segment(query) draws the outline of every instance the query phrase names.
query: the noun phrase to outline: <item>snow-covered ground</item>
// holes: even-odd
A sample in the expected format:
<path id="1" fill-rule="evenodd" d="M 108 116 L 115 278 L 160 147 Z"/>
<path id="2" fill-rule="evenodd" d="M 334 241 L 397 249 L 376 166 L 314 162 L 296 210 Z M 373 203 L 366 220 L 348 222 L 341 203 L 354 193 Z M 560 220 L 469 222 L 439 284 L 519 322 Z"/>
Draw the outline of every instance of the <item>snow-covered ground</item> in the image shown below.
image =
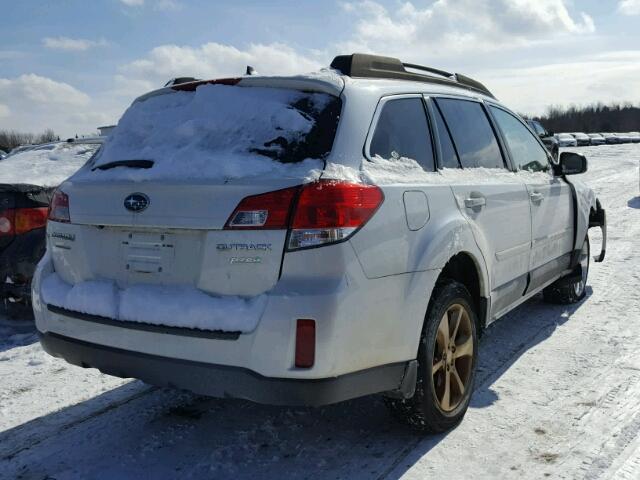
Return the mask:
<path id="1" fill-rule="evenodd" d="M 609 242 L 606 262 L 592 265 L 587 299 L 572 307 L 552 306 L 535 298 L 490 327 L 480 344 L 480 370 L 470 409 L 461 426 L 446 435 L 421 437 L 393 421 L 378 398 L 370 397 L 319 409 L 267 407 L 241 401 L 212 399 L 113 378 L 48 357 L 38 345 L 29 320 L 0 318 L 0 478 L 44 479 L 111 478 L 332 478 L 408 478 L 587 478 L 640 479 L 640 195 L 638 185 L 639 144 L 581 148 L 590 160 L 590 171 L 583 177 L 597 192 L 608 212 Z"/>

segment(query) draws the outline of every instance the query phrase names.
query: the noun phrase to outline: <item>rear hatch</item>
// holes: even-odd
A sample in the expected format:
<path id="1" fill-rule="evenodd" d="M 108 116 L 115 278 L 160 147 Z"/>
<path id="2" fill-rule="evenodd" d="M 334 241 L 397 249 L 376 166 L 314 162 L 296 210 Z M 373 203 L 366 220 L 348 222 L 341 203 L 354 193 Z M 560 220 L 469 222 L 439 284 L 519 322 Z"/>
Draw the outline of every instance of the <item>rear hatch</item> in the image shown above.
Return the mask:
<path id="1" fill-rule="evenodd" d="M 49 222 L 49 240 L 55 268 L 66 282 L 75 283 L 87 280 L 113 280 L 122 288 L 137 284 L 181 285 L 194 286 L 210 294 L 250 297 L 269 291 L 278 280 L 287 234 L 287 222 L 296 189 L 314 169 L 321 170 L 333 144 L 341 105 L 337 97 L 324 93 L 275 88 L 245 87 L 205 83 L 177 91 L 164 90 L 134 103 L 125 114 L 103 149 L 93 160 L 61 187 L 68 198 L 70 222 Z"/>

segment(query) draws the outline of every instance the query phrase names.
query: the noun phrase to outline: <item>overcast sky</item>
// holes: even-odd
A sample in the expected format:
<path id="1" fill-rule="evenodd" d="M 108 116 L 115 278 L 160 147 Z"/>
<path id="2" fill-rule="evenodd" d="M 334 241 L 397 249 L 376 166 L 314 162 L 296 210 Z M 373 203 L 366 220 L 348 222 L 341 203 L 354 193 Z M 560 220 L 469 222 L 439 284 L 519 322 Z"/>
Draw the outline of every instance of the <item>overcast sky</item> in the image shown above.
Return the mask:
<path id="1" fill-rule="evenodd" d="M 135 96 L 158 87 L 174 76 L 216 77 L 241 74 L 248 64 L 265 74 L 304 73 L 327 65 L 337 53 L 370 52 L 400 57 L 404 61 L 425 64 L 478 77 L 500 99 L 521 113 L 542 114 L 548 105 L 616 101 L 640 104 L 640 0 L 450 0 L 401 2 L 393 0 L 362 1 L 258 0 L 209 1 L 205 0 L 93 0 L 24 1 L 0 0 L 0 127 L 34 132 L 49 127 L 64 136 L 95 131 L 96 126 L 115 123 Z"/>

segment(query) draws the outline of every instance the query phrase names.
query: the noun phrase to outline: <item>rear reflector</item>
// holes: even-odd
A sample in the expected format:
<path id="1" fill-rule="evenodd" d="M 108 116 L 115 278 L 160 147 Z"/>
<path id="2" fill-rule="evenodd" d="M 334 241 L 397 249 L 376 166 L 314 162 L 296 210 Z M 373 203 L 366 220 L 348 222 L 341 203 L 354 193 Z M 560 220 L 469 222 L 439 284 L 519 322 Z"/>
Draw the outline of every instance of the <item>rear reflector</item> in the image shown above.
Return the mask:
<path id="1" fill-rule="evenodd" d="M 15 210 L 11 209 L 8 209 L 0 212 L 0 236 L 10 236 L 14 235 L 14 228 Z"/>
<path id="2" fill-rule="evenodd" d="M 52 221 L 67 223 L 70 222 L 69 205 L 69 199 L 67 194 L 60 190 L 56 190 L 53 195 L 50 206 L 48 219 Z"/>
<path id="3" fill-rule="evenodd" d="M 310 368 L 314 365 L 315 359 L 315 346 L 316 342 L 315 327 L 315 321 L 306 319 L 298 319 L 296 326 L 296 338 L 295 361 L 295 368 Z"/>
<path id="4" fill-rule="evenodd" d="M 292 202 L 301 187 L 293 187 L 244 198 L 236 208 L 224 227 L 227 229 L 288 229 L 289 219 Z"/>

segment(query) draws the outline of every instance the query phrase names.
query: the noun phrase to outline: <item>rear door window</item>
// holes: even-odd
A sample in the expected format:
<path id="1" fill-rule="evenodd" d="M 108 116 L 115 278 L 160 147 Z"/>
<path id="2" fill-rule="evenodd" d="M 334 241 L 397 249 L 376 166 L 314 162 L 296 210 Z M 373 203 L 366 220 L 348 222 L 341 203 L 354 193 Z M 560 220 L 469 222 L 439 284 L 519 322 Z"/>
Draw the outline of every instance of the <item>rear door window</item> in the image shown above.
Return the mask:
<path id="1" fill-rule="evenodd" d="M 547 152 L 539 143 L 529 130 L 513 115 L 500 108 L 490 106 L 490 110 L 503 134 L 515 166 L 518 170 L 541 171 L 549 169 Z"/>
<path id="2" fill-rule="evenodd" d="M 427 171 L 434 171 L 434 159 L 432 142 L 424 105 L 422 98 L 404 98 L 388 101 L 384 104 L 376 125 L 369 149 L 369 153 L 371 157 L 377 156 L 391 160 L 404 157 L 415 160 Z"/>
<path id="3" fill-rule="evenodd" d="M 434 114 L 435 122 L 438 133 L 439 141 L 442 155 L 440 160 L 442 168 L 460 168 L 459 159 L 452 142 L 450 134 L 439 110 L 440 109 L 436 107 L 432 109 Z"/>
<path id="4" fill-rule="evenodd" d="M 436 102 L 450 132 L 463 168 L 505 168 L 504 161 L 496 138 L 493 129 L 481 104 L 473 101 L 444 98 L 438 98 Z"/>

